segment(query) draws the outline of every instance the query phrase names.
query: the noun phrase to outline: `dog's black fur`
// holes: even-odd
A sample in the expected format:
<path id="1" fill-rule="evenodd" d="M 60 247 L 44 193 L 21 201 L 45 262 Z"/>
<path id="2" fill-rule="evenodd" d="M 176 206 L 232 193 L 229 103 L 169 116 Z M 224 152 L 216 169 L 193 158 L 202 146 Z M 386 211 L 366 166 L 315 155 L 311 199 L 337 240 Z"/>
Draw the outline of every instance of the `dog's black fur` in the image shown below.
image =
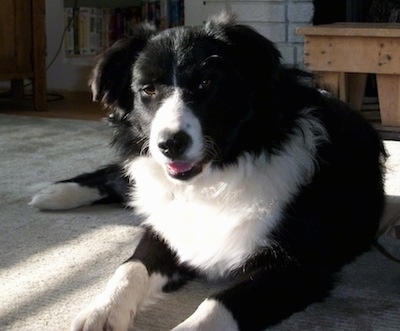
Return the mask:
<path id="1" fill-rule="evenodd" d="M 230 17 L 212 19 L 202 28 L 181 27 L 159 33 L 147 25 L 140 26 L 133 37 L 118 42 L 101 56 L 94 70 L 91 82 L 94 98 L 114 109 L 109 119 L 115 127 L 114 145 L 121 156 L 114 165 L 55 185 L 61 192 L 65 183 L 79 184 L 74 188 L 90 187 L 100 192 L 91 202 L 125 202 L 149 218 L 144 223 L 145 232 L 134 254 L 113 277 L 102 297 L 79 315 L 74 325 L 76 330 L 125 329 L 147 296 L 137 284 L 156 284 L 165 291 L 176 289 L 193 277 L 234 277 L 237 281 L 234 285 L 206 300 L 190 318 L 178 326 L 175 330 L 261 330 L 326 297 L 333 285 L 333 276 L 344 265 L 369 248 L 374 239 L 384 204 L 383 177 L 383 161 L 385 153 L 378 135 L 364 119 L 345 104 L 313 87 L 309 74 L 296 69 L 288 69 L 280 64 L 280 55 L 272 43 L 248 27 L 239 25 Z M 42 195 L 35 201 L 56 199 L 57 194 Z M 202 155 L 188 156 L 199 144 Z M 202 256 L 208 249 L 215 250 L 210 258 Z M 199 215 L 198 203 L 204 208 L 204 216 Z M 184 220 L 182 210 L 188 211 L 189 219 Z M 200 233 L 186 227 L 190 222 Z M 152 193 L 146 191 L 153 187 L 154 200 L 150 203 Z M 192 246 L 199 251 L 191 256 Z M 208 234 L 201 238 L 203 228 Z M 181 230 L 187 238 L 177 235 Z M 205 194 L 206 188 L 214 194 Z"/>

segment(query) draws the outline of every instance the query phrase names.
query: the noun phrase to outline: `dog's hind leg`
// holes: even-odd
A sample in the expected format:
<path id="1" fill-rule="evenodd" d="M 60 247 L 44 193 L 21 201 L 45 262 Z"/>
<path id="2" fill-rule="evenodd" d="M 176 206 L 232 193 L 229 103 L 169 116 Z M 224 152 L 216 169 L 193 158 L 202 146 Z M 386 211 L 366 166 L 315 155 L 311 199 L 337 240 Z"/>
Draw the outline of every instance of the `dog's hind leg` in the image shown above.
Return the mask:
<path id="1" fill-rule="evenodd" d="M 128 192 L 128 179 L 124 176 L 122 167 L 117 164 L 112 164 L 91 173 L 86 173 L 73 178 L 57 182 L 49 186 L 36 193 L 29 204 L 41 210 L 57 210 L 70 209 L 85 205 L 104 203 L 123 203 L 126 201 Z"/>

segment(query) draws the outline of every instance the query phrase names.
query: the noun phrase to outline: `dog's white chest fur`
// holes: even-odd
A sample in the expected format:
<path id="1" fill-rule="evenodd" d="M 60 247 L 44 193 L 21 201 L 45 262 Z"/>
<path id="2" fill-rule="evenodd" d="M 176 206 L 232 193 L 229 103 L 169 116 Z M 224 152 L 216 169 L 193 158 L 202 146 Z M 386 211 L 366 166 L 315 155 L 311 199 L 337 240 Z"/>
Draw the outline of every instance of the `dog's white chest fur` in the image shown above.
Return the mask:
<path id="1" fill-rule="evenodd" d="M 185 262 L 204 271 L 209 275 L 218 276 L 239 266 L 259 245 L 267 245 L 266 236 L 269 226 L 273 226 L 278 219 L 280 207 L 277 197 L 269 194 L 267 185 L 254 182 L 257 177 L 247 172 L 260 171 L 254 166 L 246 166 L 254 169 L 244 169 L 249 161 L 244 159 L 240 161 L 240 165 L 226 168 L 222 171 L 208 169 L 191 183 L 174 183 L 167 179 L 161 167 L 151 159 L 144 158 L 136 161 L 133 165 L 132 173 L 138 174 L 135 178 L 137 187 L 133 206 L 139 211 L 149 215 L 146 223 L 150 225 L 165 238 L 168 243 L 176 252 L 181 262 Z"/>
<path id="2" fill-rule="evenodd" d="M 255 157 L 246 153 L 239 158 L 237 164 L 218 169 L 205 169 L 202 174 L 190 182 L 171 181 L 159 164 L 150 157 L 141 157 L 127 164 L 127 174 L 136 181 L 136 188 L 133 193 L 132 206 L 139 212 L 148 216 L 146 223 L 159 233 L 176 252 L 181 262 L 185 262 L 194 267 L 205 272 L 209 277 L 218 277 L 238 267 L 260 247 L 269 245 L 268 234 L 277 224 L 284 206 L 298 190 L 299 186 L 307 182 L 314 171 L 314 159 L 313 150 L 302 137 L 295 135 L 292 140 L 281 153 L 269 159 L 263 154 Z M 308 143 L 314 144 L 316 140 L 312 139 Z"/>

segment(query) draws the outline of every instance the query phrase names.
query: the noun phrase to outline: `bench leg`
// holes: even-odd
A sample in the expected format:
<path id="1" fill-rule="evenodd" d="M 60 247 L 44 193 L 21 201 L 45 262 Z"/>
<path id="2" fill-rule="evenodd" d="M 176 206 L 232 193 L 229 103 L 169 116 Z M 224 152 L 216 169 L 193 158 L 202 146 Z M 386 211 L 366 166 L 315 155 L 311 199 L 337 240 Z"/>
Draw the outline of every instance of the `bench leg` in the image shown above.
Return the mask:
<path id="1" fill-rule="evenodd" d="M 365 96 L 365 91 L 367 79 L 367 74 L 363 73 L 346 73 L 346 83 L 347 97 L 346 101 L 356 110 L 360 110 L 362 109 L 364 94 Z"/>
<path id="2" fill-rule="evenodd" d="M 400 126 L 400 75 L 377 74 L 377 80 L 378 94 L 380 110 L 381 121 L 382 125 L 387 126 Z"/>
<path id="3" fill-rule="evenodd" d="M 367 74 L 361 73 L 351 73 L 329 72 L 318 72 L 317 75 L 317 80 L 320 87 L 325 89 L 341 99 L 341 100 L 350 104 L 353 108 L 357 110 L 361 110 L 364 96 L 367 78 Z"/>
<path id="4" fill-rule="evenodd" d="M 46 81 L 44 80 L 38 79 L 34 79 L 33 82 L 33 88 L 34 106 L 34 110 L 37 111 L 46 111 L 47 109 L 47 98 L 46 85 Z"/>
<path id="5" fill-rule="evenodd" d="M 342 73 L 338 72 L 318 72 L 317 71 L 316 76 L 317 83 L 320 88 L 325 89 L 336 96 L 340 97 L 344 97 L 343 92 L 340 87 L 343 86 L 344 82 L 344 76 Z"/>

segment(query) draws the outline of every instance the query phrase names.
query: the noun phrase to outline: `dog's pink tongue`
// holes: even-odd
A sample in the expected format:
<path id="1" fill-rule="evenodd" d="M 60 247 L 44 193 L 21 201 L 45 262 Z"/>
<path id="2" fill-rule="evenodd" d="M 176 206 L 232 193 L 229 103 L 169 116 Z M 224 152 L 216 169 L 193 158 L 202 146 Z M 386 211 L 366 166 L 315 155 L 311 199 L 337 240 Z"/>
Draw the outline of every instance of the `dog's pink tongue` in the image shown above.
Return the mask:
<path id="1" fill-rule="evenodd" d="M 178 174 L 186 172 L 192 169 L 193 168 L 193 164 L 188 162 L 176 161 L 178 162 L 172 162 L 167 165 L 168 172 L 172 174 Z"/>

